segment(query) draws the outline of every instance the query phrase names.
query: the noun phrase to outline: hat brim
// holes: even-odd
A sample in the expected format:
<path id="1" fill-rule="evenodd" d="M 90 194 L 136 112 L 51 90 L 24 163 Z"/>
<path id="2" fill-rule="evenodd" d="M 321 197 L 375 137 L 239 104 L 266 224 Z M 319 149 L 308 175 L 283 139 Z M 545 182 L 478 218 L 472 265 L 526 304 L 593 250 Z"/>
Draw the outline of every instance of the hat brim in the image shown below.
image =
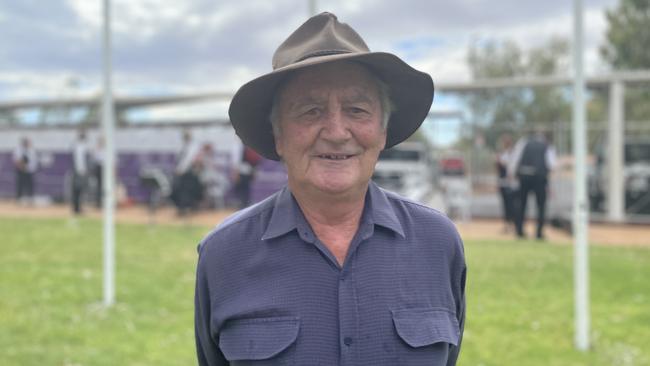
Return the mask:
<path id="1" fill-rule="evenodd" d="M 234 129 L 245 145 L 249 146 L 268 159 L 281 160 L 276 150 L 271 123 L 269 119 L 271 107 L 277 87 L 287 75 L 294 71 L 323 63 L 346 60 L 358 62 L 368 67 L 389 87 L 391 100 L 395 107 L 388 124 L 386 148 L 389 148 L 405 140 L 417 130 L 428 114 L 433 100 L 434 85 L 430 76 L 413 68 L 393 54 L 380 52 L 371 52 L 367 53 L 359 53 L 337 54 L 310 58 L 275 70 L 243 85 L 234 95 L 229 108 L 229 116 Z"/>

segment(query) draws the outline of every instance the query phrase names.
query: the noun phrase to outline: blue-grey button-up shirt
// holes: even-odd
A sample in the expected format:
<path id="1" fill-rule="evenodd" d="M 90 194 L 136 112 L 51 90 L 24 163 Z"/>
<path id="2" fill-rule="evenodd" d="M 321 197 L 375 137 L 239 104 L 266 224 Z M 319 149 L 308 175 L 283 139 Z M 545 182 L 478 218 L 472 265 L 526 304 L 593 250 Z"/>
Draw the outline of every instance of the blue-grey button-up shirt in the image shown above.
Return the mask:
<path id="1" fill-rule="evenodd" d="M 461 239 L 450 220 L 437 211 L 384 191 L 371 182 L 369 187 L 359 228 L 342 267 L 313 232 L 287 187 L 261 203 L 239 212 L 226 220 L 205 238 L 199 247 L 195 301 L 195 326 L 199 365 L 428 365 L 453 365 L 456 361 L 463 333 L 464 313 L 465 264 Z"/>

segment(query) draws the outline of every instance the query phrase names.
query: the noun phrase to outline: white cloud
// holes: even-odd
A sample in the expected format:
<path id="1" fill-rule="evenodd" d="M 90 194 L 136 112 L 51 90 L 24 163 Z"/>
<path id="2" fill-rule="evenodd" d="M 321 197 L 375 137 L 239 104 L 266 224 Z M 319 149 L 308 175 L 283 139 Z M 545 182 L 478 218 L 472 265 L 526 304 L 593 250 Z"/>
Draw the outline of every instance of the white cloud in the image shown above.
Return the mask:
<path id="1" fill-rule="evenodd" d="M 428 56 L 413 63 L 413 66 L 422 71 L 429 73 L 433 78 L 435 82 L 465 81 L 469 80 L 469 70 L 466 61 L 466 46 L 463 44 L 449 45 L 445 47 L 433 49 Z"/>
<path id="2" fill-rule="evenodd" d="M 434 76 L 434 80 L 451 81 L 464 81 L 470 79 L 469 70 L 466 60 L 468 46 L 473 42 L 481 40 L 494 40 L 498 41 L 509 40 L 515 41 L 522 49 L 529 49 L 541 46 L 552 38 L 557 37 L 566 38 L 571 44 L 573 35 L 573 14 L 566 13 L 525 23 L 519 23 L 507 26 L 487 25 L 480 28 L 463 32 L 454 32 L 452 37 L 446 37 L 439 47 L 433 47 L 418 59 L 410 61 L 418 68 Z M 584 21 L 585 49 L 585 64 L 587 73 L 592 74 L 605 72 L 607 68 L 600 58 L 599 47 L 604 41 L 604 34 L 607 24 L 603 11 L 599 8 L 590 8 L 585 11 Z M 398 52 L 393 44 L 387 46 Z M 570 70 L 566 70 L 565 74 L 570 74 Z M 469 2 L 477 2 L 473 0 Z"/>
<path id="3" fill-rule="evenodd" d="M 584 37 L 585 35 L 585 58 L 586 72 L 590 74 L 602 73 L 607 72 L 609 68 L 600 56 L 599 49 L 605 42 L 605 33 L 608 27 L 605 13 L 596 9 L 587 10 L 584 18 L 585 28 Z"/>
<path id="4" fill-rule="evenodd" d="M 98 29 L 101 27 L 103 19 L 102 10 L 102 1 L 72 0 L 67 0 L 68 5 L 77 15 L 80 21 L 90 27 Z"/>
<path id="5" fill-rule="evenodd" d="M 234 90 L 246 81 L 270 70 L 272 53 L 282 40 L 306 18 L 309 1 L 279 0 L 222 0 L 217 2 L 209 0 L 113 0 L 115 89 L 121 93 L 150 93 L 157 94 L 212 90 Z M 555 35 L 571 37 L 571 5 L 564 0 L 548 0 L 544 2 L 515 0 L 489 1 L 484 0 L 428 1 L 333 0 L 318 2 L 319 11 L 332 11 L 359 31 L 372 49 L 397 53 L 415 66 L 432 74 L 436 81 L 467 80 L 466 50 L 473 38 L 512 39 L 527 47 L 539 45 Z M 101 78 L 100 49 L 102 16 L 101 1 L 67 0 L 63 2 L 48 2 L 40 8 L 24 6 L 17 2 L 0 10 L 0 20 L 8 31 L 0 33 L 0 98 L 56 95 L 70 75 L 81 77 L 84 90 L 98 90 Z M 593 0 L 586 3 L 587 71 L 593 73 L 604 69 L 597 50 L 602 41 L 606 23 L 602 11 L 604 6 L 611 6 L 619 0 Z"/>

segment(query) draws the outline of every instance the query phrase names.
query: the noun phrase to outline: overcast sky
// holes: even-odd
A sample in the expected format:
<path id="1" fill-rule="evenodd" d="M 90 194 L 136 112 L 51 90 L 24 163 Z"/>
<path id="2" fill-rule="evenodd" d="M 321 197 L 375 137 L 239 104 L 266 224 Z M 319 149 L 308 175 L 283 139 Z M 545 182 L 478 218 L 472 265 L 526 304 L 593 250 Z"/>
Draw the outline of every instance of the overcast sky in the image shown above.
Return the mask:
<path id="1" fill-rule="evenodd" d="M 271 57 L 275 49 L 309 15 L 307 0 L 112 0 L 115 90 L 122 95 L 153 95 L 210 90 L 233 91 L 243 83 L 271 69 Z M 467 48 L 473 42 L 511 39 L 526 47 L 536 46 L 555 36 L 571 37 L 572 0 L 399 0 L 320 0 L 318 11 L 331 11 L 359 32 L 372 50 L 394 52 L 417 68 L 432 74 L 435 81 L 469 80 L 466 62 Z M 101 79 L 101 0 L 0 0 L 0 100 L 81 95 L 97 92 Z M 604 10 L 616 6 L 619 0 L 584 0 L 588 74 L 603 72 L 607 67 L 599 60 L 597 48 L 603 41 L 606 26 Z"/>

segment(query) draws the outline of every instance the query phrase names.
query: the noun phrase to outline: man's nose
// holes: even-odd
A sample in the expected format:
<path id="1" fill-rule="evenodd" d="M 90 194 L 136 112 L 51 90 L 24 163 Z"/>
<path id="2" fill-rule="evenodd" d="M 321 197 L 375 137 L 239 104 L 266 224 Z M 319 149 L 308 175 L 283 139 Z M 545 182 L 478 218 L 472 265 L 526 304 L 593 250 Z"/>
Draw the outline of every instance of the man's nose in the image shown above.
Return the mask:
<path id="1" fill-rule="evenodd" d="M 351 135 L 348 122 L 345 120 L 345 116 L 343 114 L 340 110 L 335 110 L 327 113 L 323 129 L 321 135 L 324 138 L 332 141 L 333 142 L 345 141 L 351 137 Z"/>

